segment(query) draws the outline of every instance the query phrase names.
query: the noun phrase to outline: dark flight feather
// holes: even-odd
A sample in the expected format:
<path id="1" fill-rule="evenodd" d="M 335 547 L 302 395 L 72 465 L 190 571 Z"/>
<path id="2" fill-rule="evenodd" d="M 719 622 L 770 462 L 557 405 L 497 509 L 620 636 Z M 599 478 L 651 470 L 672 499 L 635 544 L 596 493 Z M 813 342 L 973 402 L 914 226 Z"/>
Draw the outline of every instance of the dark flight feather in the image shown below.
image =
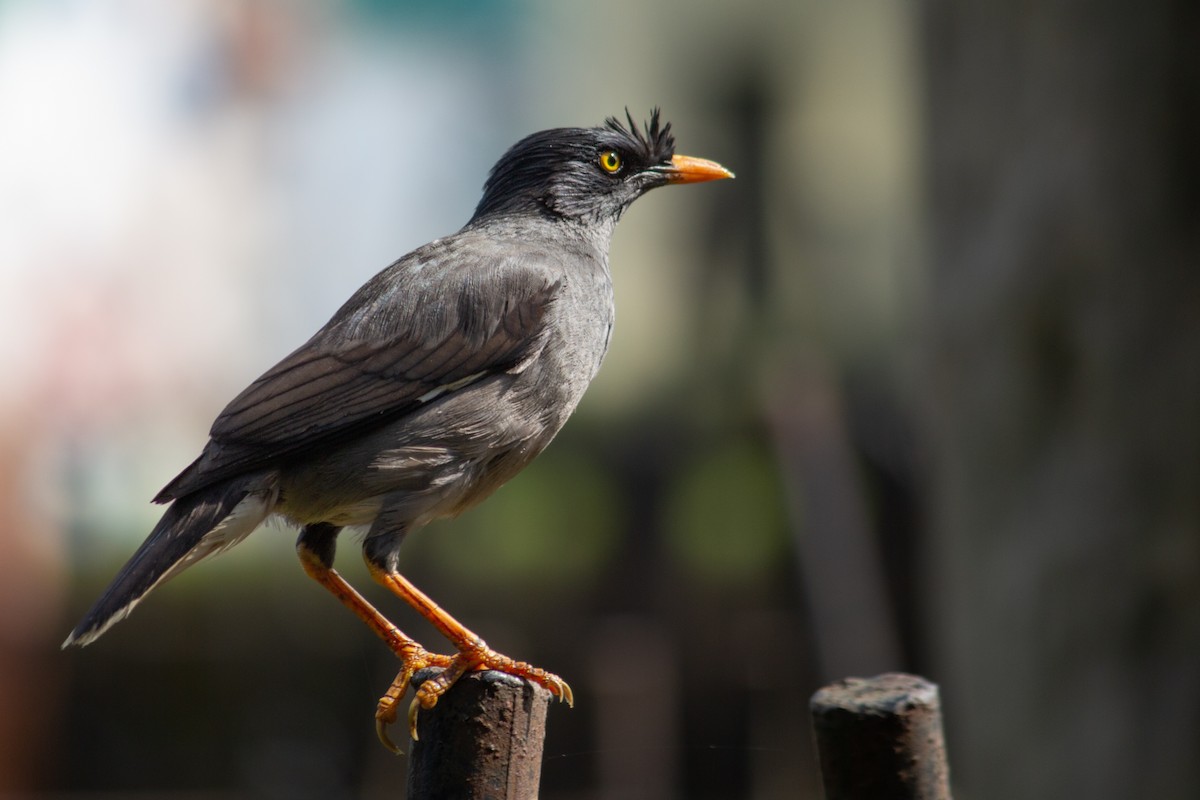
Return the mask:
<path id="1" fill-rule="evenodd" d="M 436 244 L 423 248 L 378 275 L 359 292 L 312 339 L 252 383 L 223 410 L 210 430 L 211 440 L 202 455 L 155 496 L 155 502 L 166 502 L 247 471 L 270 467 L 316 448 L 326 448 L 392 421 L 446 395 L 438 390 L 470 378 L 512 370 L 535 355 L 545 343 L 545 316 L 561 285 L 549 282 L 544 272 L 524 264 L 507 264 L 499 257 L 470 284 L 459 284 L 459 302 L 428 298 L 407 304 L 413 314 L 402 318 L 393 316 L 388 330 L 352 331 L 355 320 L 381 320 L 376 311 L 393 292 L 406 290 L 404 278 L 439 266 L 427 263 L 415 271 L 407 261 L 414 258 L 435 261 L 442 256 Z M 413 286 L 408 290 L 425 295 L 432 290 Z M 445 297 L 446 291 L 433 289 L 432 295 Z"/>

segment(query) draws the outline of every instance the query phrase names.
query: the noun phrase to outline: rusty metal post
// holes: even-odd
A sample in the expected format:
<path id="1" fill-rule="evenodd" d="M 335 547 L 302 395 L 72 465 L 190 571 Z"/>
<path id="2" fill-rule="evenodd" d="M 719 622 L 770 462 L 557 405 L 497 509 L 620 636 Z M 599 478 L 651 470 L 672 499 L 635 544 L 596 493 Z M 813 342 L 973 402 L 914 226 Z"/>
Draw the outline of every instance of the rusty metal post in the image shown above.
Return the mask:
<path id="1" fill-rule="evenodd" d="M 824 687 L 813 696 L 810 705 L 823 784 L 827 800 L 951 800 L 937 686 L 919 677 L 894 672 L 867 679 L 847 678 Z"/>
<path id="2" fill-rule="evenodd" d="M 492 670 L 464 675 L 431 711 L 422 711 L 418 719 L 418 741 L 412 742 L 408 768 L 407 797 L 411 800 L 531 800 L 537 799 L 550 692 L 521 679 Z M 418 672 L 413 679 L 414 686 L 431 676 L 429 671 Z"/>

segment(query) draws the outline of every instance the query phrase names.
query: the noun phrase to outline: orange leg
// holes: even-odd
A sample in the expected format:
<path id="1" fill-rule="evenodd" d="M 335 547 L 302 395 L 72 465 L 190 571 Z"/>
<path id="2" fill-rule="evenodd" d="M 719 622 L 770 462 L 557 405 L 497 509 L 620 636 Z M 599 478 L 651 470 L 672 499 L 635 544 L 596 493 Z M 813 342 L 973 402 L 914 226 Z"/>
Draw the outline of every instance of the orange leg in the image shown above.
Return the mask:
<path id="1" fill-rule="evenodd" d="M 333 569 L 327 566 L 310 551 L 300 547 L 299 554 L 303 568 L 308 575 L 322 585 L 357 616 L 382 639 L 395 654 L 402 659 L 408 659 L 423 649 L 416 642 L 401 631 L 375 608 Z"/>
<path id="2" fill-rule="evenodd" d="M 573 706 L 573 694 L 568 684 L 557 676 L 524 662 L 520 662 L 491 650 L 481 638 L 460 623 L 400 574 L 387 571 L 368 561 L 370 572 L 375 579 L 409 604 L 436 627 L 458 650 L 458 654 L 450 659 L 443 672 L 427 680 L 418 689 L 408 713 L 409 729 L 413 739 L 417 738 L 416 718 L 420 708 L 429 709 L 467 672 L 488 669 L 496 670 L 532 681 L 544 687 L 560 700 Z M 385 725 L 395 721 L 396 705 L 406 691 L 413 672 L 406 664 L 380 702 L 376 718 Z"/>
<path id="3" fill-rule="evenodd" d="M 317 550 L 313 549 L 302 537 L 297 546 L 297 552 L 305 572 L 329 591 L 375 632 L 402 661 L 403 666 L 389 690 L 380 701 L 376 717 L 377 734 L 384 746 L 398 754 L 399 749 L 386 734 L 386 727 L 394 720 L 395 712 L 383 713 L 394 707 L 415 671 L 431 666 L 449 668 L 453 667 L 454 657 L 429 652 L 401 631 L 375 608 L 331 567 Z M 397 686 L 401 687 L 399 695 L 393 696 Z"/>

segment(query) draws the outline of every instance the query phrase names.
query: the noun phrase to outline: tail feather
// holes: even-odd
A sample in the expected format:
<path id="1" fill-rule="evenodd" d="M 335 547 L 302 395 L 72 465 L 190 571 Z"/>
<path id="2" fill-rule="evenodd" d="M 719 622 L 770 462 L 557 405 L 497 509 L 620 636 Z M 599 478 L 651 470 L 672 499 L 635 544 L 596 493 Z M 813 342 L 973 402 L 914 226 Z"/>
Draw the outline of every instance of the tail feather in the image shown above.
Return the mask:
<path id="1" fill-rule="evenodd" d="M 130 613 L 139 601 L 154 588 L 200 560 L 229 548 L 247 536 L 270 514 L 274 492 L 264 488 L 261 475 L 217 485 L 175 500 L 147 538 L 121 570 L 105 592 L 63 643 L 63 647 L 88 645 Z"/>

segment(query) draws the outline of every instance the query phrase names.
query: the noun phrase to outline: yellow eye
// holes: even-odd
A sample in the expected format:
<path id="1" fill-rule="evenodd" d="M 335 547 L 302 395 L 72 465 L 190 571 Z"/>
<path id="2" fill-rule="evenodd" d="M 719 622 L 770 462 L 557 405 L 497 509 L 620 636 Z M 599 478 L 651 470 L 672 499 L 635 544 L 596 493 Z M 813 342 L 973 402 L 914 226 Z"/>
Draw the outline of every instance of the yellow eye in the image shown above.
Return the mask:
<path id="1" fill-rule="evenodd" d="M 602 153 L 599 157 L 600 167 L 610 174 L 615 174 L 622 168 L 622 161 L 620 155 L 615 151 L 610 150 Z"/>

